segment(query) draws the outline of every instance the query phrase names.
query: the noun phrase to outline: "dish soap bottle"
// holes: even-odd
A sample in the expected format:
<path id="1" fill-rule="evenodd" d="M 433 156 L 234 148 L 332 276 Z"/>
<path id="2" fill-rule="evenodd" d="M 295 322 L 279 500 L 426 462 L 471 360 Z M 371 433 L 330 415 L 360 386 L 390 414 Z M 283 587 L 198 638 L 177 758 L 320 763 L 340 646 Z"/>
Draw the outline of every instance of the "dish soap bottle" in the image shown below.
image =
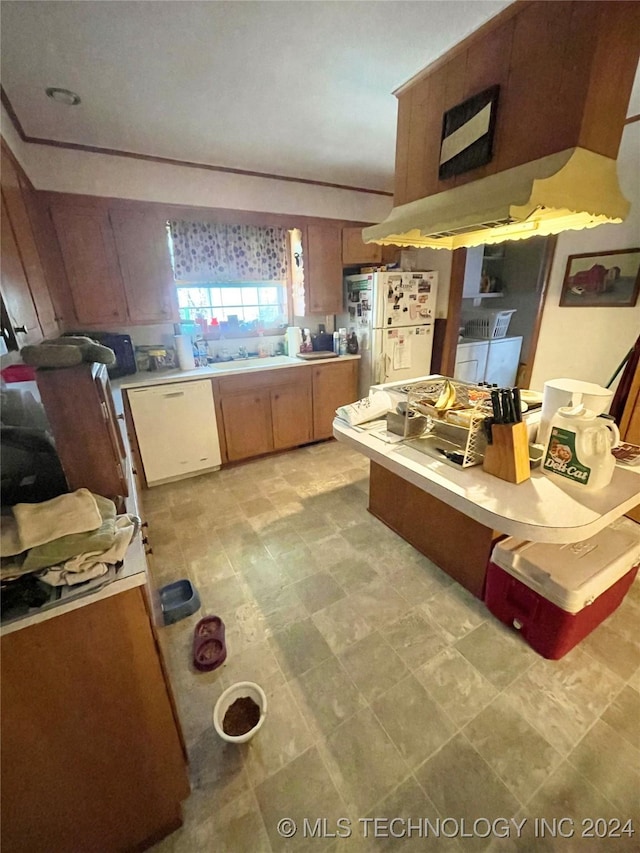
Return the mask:
<path id="1" fill-rule="evenodd" d="M 616 461 L 611 452 L 612 448 L 619 443 L 620 439 L 618 428 L 614 422 L 600 418 L 592 411 L 580 404 L 574 407 L 560 407 L 551 421 L 549 437 L 541 470 L 547 475 L 557 478 L 564 483 L 573 483 L 587 490 L 593 491 L 606 487 L 612 479 Z"/>

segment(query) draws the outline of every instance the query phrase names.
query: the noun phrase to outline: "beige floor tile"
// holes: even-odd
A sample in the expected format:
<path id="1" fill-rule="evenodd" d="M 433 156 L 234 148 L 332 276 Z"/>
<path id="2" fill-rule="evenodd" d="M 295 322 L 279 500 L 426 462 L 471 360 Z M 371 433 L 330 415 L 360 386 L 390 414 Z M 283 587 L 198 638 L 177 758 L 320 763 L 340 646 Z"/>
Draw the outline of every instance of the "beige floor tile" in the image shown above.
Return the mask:
<path id="1" fill-rule="evenodd" d="M 428 622 L 424 613 L 417 609 L 413 609 L 399 619 L 389 624 L 384 633 L 385 639 L 403 660 L 410 670 L 416 669 L 433 658 L 452 643 L 454 638 L 447 631 L 436 624 Z"/>
<path id="2" fill-rule="evenodd" d="M 193 831 L 188 831 L 184 841 L 180 840 L 174 848 L 174 853 L 200 853 L 200 851 L 216 851 L 216 853 L 237 853 L 241 851 L 251 851 L 251 853 L 271 853 L 271 846 L 260 813 L 254 793 L 247 792 L 229 803 L 204 822 L 195 824 Z"/>
<path id="3" fill-rule="evenodd" d="M 287 678 L 293 678 L 301 675 L 316 666 L 324 660 L 332 656 L 331 649 L 320 632 L 308 617 L 307 619 L 293 623 L 281 631 L 275 632 L 269 641 L 270 647 L 277 659 L 282 670 Z"/>
<path id="4" fill-rule="evenodd" d="M 484 623 L 457 642 L 455 648 L 500 691 L 505 688 L 539 659 L 538 655 L 527 645 L 520 635 L 510 630 L 496 620 Z"/>
<path id="5" fill-rule="evenodd" d="M 637 636 L 631 639 L 618 633 L 613 625 L 606 621 L 596 629 L 582 641 L 581 647 L 596 659 L 625 680 L 631 677 L 640 664 L 640 640 Z"/>
<path id="6" fill-rule="evenodd" d="M 479 818 L 485 818 L 490 821 L 500 818 L 508 819 L 517 813 L 519 806 L 518 801 L 464 736 L 460 734 L 444 745 L 442 749 L 415 771 L 417 781 L 443 817 L 463 818 L 469 823 Z M 464 850 L 478 850 L 486 846 L 486 840 L 477 838 L 464 838 Z"/>
<path id="7" fill-rule="evenodd" d="M 369 708 L 360 711 L 340 725 L 319 747 L 340 794 L 348 808 L 352 808 L 357 814 L 364 815 L 382 798 L 398 785 L 408 774 L 407 767 L 396 748 Z"/>
<path id="8" fill-rule="evenodd" d="M 430 621 L 434 621 L 456 638 L 460 639 L 486 621 L 489 615 L 484 604 L 463 588 L 456 584 L 438 593 L 420 606 Z"/>
<path id="9" fill-rule="evenodd" d="M 296 679 L 291 680 L 289 684 L 304 717 L 316 738 L 328 735 L 339 725 L 355 713 L 366 706 L 366 701 L 336 657 L 333 655 Z"/>
<path id="10" fill-rule="evenodd" d="M 353 553 L 345 553 L 345 549 L 336 551 L 339 555 L 338 559 L 330 563 L 329 569 L 333 577 L 346 593 L 350 593 L 371 582 L 378 579 L 379 575 L 372 566 L 370 561 Z"/>
<path id="11" fill-rule="evenodd" d="M 326 846 L 321 839 L 310 835 L 317 819 L 327 821 L 321 825 L 334 832 L 339 819 L 345 816 L 345 807 L 316 748 L 312 747 L 264 782 L 256 786 L 256 795 L 274 853 L 289 851 L 324 850 Z M 284 818 L 294 820 L 298 830 L 289 840 L 278 833 L 278 823 Z"/>
<path id="12" fill-rule="evenodd" d="M 373 702 L 371 706 L 377 718 L 409 766 L 414 769 L 430 756 L 455 734 L 457 727 L 428 694 L 414 676 L 410 675 L 386 691 Z"/>
<path id="13" fill-rule="evenodd" d="M 255 737 L 239 747 L 252 785 L 256 786 L 282 768 L 312 745 L 313 737 L 287 684 L 283 684 L 267 692 L 267 714 L 264 725 Z"/>
<path id="14" fill-rule="evenodd" d="M 606 710 L 602 716 L 603 721 L 607 723 L 629 743 L 636 748 L 640 748 L 640 694 L 629 686 L 625 686 L 615 700 Z"/>
<path id="15" fill-rule="evenodd" d="M 376 579 L 370 583 L 362 586 L 355 590 L 350 596 L 354 602 L 357 611 L 361 614 L 371 627 L 384 633 L 389 623 L 394 622 L 403 616 L 411 609 L 411 605 L 391 587 L 381 579 Z"/>
<path id="16" fill-rule="evenodd" d="M 608 724 L 599 719 L 569 755 L 568 761 L 574 767 L 619 810 L 620 815 L 626 815 L 638 821 L 640 817 L 640 750 L 632 746 Z"/>
<path id="17" fill-rule="evenodd" d="M 337 601 L 313 615 L 313 621 L 325 638 L 334 653 L 338 654 L 349 646 L 371 633 L 372 628 L 362 614 L 358 611 L 356 602 L 352 594 Z"/>
<path id="18" fill-rule="evenodd" d="M 610 820 L 623 817 L 615 807 L 578 771 L 566 760 L 551 776 L 525 807 L 524 814 L 528 819 L 528 838 L 535 838 L 535 852 L 554 853 L 565 850 L 569 853 L 580 853 L 591 850 L 600 852 L 612 850 L 627 853 L 637 850 L 637 839 L 623 835 L 618 839 L 585 838 L 584 833 L 590 829 L 590 822 L 602 818 L 605 822 L 604 830 L 608 830 Z M 544 838 L 540 829 L 535 837 L 535 818 L 545 818 L 548 824 L 564 819 L 562 826 L 566 836 L 553 839 L 547 829 Z M 531 846 L 522 846 L 522 850 L 532 850 Z"/>
<path id="19" fill-rule="evenodd" d="M 508 687 L 508 694 L 517 709 L 543 736 L 554 747 L 565 756 L 577 743 L 596 719 L 619 692 L 623 683 L 621 679 L 577 647 L 559 661 L 549 661 L 541 659 Z"/>
<path id="20" fill-rule="evenodd" d="M 326 572 L 320 572 L 295 582 L 294 588 L 298 596 L 305 606 L 310 614 L 321 610 L 345 596 L 344 592 L 331 575 Z"/>
<path id="21" fill-rule="evenodd" d="M 562 760 L 562 756 L 538 733 L 510 703 L 504 694 L 497 697 L 465 727 L 464 733 L 479 753 L 522 804 L 529 800 L 533 791 L 537 790 Z"/>
<path id="22" fill-rule="evenodd" d="M 400 658 L 378 632 L 374 632 L 344 650 L 338 657 L 351 678 L 367 700 L 371 702 L 400 680 L 409 674 L 409 670 Z"/>
<path id="23" fill-rule="evenodd" d="M 414 672 L 416 676 L 432 698 L 436 700 L 458 726 L 465 725 L 495 698 L 498 690 L 454 648 L 447 648 Z"/>

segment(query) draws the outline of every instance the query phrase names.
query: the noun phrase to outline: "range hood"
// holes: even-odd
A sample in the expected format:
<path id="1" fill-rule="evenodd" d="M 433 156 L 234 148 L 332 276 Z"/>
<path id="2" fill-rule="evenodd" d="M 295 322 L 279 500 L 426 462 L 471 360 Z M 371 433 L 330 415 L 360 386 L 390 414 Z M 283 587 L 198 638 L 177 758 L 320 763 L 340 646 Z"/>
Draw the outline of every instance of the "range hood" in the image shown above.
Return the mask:
<path id="1" fill-rule="evenodd" d="M 433 248 L 454 249 L 555 234 L 562 231 L 589 228 L 606 223 L 621 223 L 629 213 L 630 205 L 619 189 L 615 160 L 577 146 L 460 186 L 396 207 L 383 223 L 363 229 L 363 240 L 368 243 Z"/>

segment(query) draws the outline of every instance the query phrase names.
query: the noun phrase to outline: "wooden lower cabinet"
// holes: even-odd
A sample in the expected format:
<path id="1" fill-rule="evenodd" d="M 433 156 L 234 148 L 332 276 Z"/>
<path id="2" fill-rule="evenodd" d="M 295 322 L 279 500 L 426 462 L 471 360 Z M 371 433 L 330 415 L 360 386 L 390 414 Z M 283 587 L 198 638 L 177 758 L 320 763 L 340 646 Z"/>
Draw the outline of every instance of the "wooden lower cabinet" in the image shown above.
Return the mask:
<path id="1" fill-rule="evenodd" d="M 359 360 L 355 359 L 342 362 L 336 359 L 335 363 L 314 366 L 312 380 L 313 408 L 313 440 L 319 440 L 332 437 L 333 433 L 333 423 L 336 409 L 340 406 L 355 402 L 358 398 L 358 378 Z"/>
<path id="2" fill-rule="evenodd" d="M 220 378 L 217 385 L 219 422 L 218 430 L 223 439 L 223 459 L 225 459 L 224 447 L 226 443 L 226 461 L 232 462 L 332 437 L 332 426 L 336 408 L 357 399 L 358 373 L 359 360 L 353 359 L 339 362 L 305 366 Z"/>
<path id="3" fill-rule="evenodd" d="M 306 376 L 306 381 L 299 384 L 291 384 L 279 387 L 271 391 L 271 408 L 274 450 L 279 450 L 294 447 L 310 442 L 312 438 L 312 407 L 311 386 Z"/>
<path id="4" fill-rule="evenodd" d="M 98 853 L 142 849 L 181 825 L 181 803 L 190 790 L 179 724 L 176 719 L 144 597 L 144 587 L 139 586 L 4 636 L 0 642 L 3 672 L 2 680 L 1 763 L 2 850 L 11 853 L 94 851 Z"/>
<path id="5" fill-rule="evenodd" d="M 270 393 L 258 388 L 244 393 L 226 395 L 222 397 L 221 404 L 228 461 L 235 461 L 270 452 L 274 449 L 271 424 Z"/>
<path id="6" fill-rule="evenodd" d="M 370 484 L 369 511 L 431 560 L 475 596 L 482 599 L 487 566 L 494 544 L 502 535 L 453 508 L 376 463 L 370 462 Z"/>

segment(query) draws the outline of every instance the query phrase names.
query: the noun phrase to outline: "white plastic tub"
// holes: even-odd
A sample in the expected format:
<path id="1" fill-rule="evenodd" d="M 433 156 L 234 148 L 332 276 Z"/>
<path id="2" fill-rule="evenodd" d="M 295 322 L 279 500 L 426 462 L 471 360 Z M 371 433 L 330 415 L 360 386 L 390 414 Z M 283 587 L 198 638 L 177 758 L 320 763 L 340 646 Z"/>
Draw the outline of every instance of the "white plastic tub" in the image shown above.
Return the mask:
<path id="1" fill-rule="evenodd" d="M 213 721 L 215 730 L 222 739 L 231 743 L 243 743 L 248 741 L 257 733 L 264 723 L 267 711 L 267 698 L 262 688 L 254 682 L 245 681 L 233 684 L 223 692 L 215 704 L 213 714 Z M 260 707 L 260 716 L 258 722 L 251 730 L 240 736 L 230 736 L 223 731 L 223 720 L 228 709 L 237 698 L 250 697 Z"/>

